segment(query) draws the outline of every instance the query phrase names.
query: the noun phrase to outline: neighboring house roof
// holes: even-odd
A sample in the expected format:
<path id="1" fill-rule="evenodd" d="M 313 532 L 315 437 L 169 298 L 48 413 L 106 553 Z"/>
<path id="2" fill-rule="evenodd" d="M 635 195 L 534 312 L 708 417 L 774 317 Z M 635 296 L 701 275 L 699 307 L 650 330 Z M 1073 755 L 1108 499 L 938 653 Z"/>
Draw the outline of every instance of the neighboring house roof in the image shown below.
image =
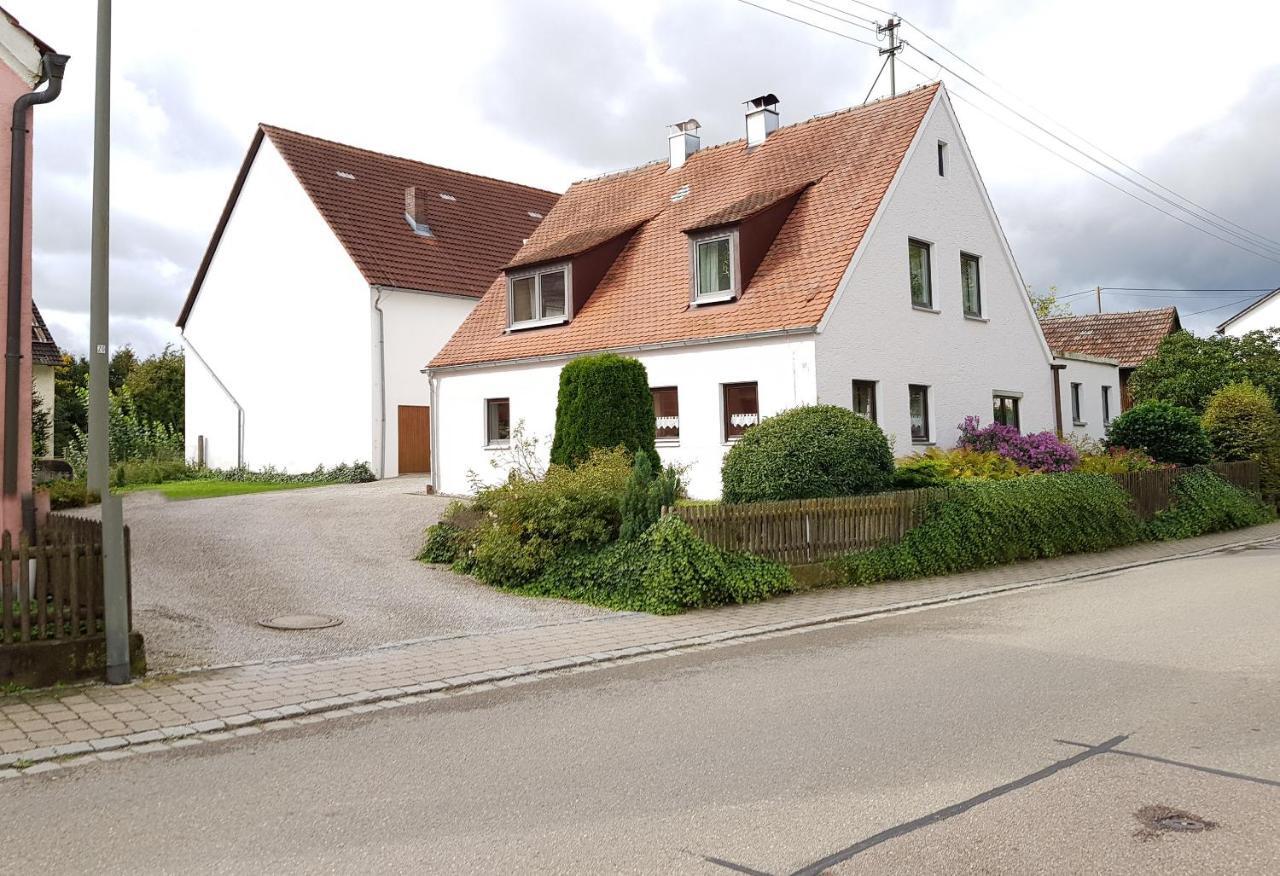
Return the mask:
<path id="1" fill-rule="evenodd" d="M 893 98 L 777 129 L 760 145 L 749 149 L 743 139 L 697 151 L 676 171 L 664 161 L 573 184 L 510 264 L 529 265 L 549 257 L 575 254 L 610 229 L 614 236 L 629 228 L 637 229 L 588 298 L 566 325 L 508 332 L 506 282 L 502 275 L 431 363 L 432 367 L 472 364 L 813 328 L 821 321 L 854 254 L 941 86 L 935 83 Z M 798 198 L 744 291 L 733 302 L 695 308 L 690 304 L 688 231 L 746 218 L 790 197 Z"/>
<path id="2" fill-rule="evenodd" d="M 184 326 L 264 136 L 270 139 L 368 284 L 480 298 L 497 274 L 558 200 L 555 193 L 345 145 L 263 124 L 259 126 L 176 324 Z M 406 189 L 417 188 L 420 213 L 424 213 L 431 236 L 421 236 L 406 220 Z"/>
<path id="3" fill-rule="evenodd" d="M 1227 319 L 1216 327 L 1216 332 L 1222 334 L 1230 325 L 1259 307 L 1272 300 L 1280 297 L 1280 288 L 1278 288 L 1260 297 L 1232 316 Z"/>
<path id="4" fill-rule="evenodd" d="M 1066 316 L 1041 319 L 1041 326 L 1050 349 L 1056 354 L 1079 353 L 1116 360 L 1122 368 L 1136 368 L 1154 355 L 1162 340 L 1169 335 L 1182 329 L 1176 306 L 1150 310 Z"/>
<path id="5" fill-rule="evenodd" d="M 56 366 L 62 364 L 62 355 L 37 306 L 32 302 L 32 358 L 33 364 Z"/>

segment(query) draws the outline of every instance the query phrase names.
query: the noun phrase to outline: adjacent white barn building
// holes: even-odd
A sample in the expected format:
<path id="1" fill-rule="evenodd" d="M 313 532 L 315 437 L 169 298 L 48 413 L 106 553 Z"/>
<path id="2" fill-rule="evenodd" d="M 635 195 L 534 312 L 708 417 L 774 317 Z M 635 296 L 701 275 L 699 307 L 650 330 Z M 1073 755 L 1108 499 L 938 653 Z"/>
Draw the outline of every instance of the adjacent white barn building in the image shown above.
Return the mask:
<path id="1" fill-rule="evenodd" d="M 887 100 L 784 127 L 778 125 L 777 99 L 769 94 L 750 103 L 744 139 L 701 150 L 694 119 L 672 127 L 670 159 L 573 185 L 488 289 L 484 297 L 429 365 L 433 411 L 433 484 L 444 493 L 466 492 L 468 471 L 493 479 L 491 462 L 505 460 L 516 423 L 549 449 L 560 368 L 575 355 L 608 350 L 636 356 L 649 371 L 662 458 L 686 466 L 692 496 L 717 497 L 723 454 L 758 419 L 798 405 L 825 403 L 846 406 L 880 422 L 900 456 L 931 445 L 951 446 L 963 417 L 998 418 L 1030 432 L 1057 428 L 1052 359 L 1003 233 L 943 87 L 936 83 Z"/>
<path id="2" fill-rule="evenodd" d="M 360 149 L 264 125 L 256 132 L 177 322 L 190 355 L 186 372 L 186 456 L 215 467 L 270 466 L 297 472 L 345 462 L 368 461 L 380 477 L 430 470 L 432 417 L 428 385 L 420 370 L 465 319 L 497 273 L 556 202 L 553 193 Z"/>
<path id="3" fill-rule="evenodd" d="M 1219 325 L 1216 330 L 1218 334 L 1225 334 L 1235 337 L 1241 337 L 1251 331 L 1274 329 L 1280 328 L 1280 287 L 1264 295 Z"/>

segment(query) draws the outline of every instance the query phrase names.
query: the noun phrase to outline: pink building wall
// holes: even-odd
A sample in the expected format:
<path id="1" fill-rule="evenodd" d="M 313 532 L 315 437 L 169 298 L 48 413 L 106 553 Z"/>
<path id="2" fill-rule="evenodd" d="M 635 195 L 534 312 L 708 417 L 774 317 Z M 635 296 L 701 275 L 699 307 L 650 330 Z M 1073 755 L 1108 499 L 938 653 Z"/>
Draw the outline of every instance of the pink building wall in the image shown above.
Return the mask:
<path id="1" fill-rule="evenodd" d="M 15 496 L 0 495 L 0 529 L 16 533 L 22 528 L 22 498 L 32 494 L 32 456 L 31 452 L 32 380 L 31 345 L 32 297 L 32 145 L 28 134 L 26 169 L 22 299 L 20 337 L 22 358 L 20 364 L 18 451 L 18 490 Z M 11 152 L 12 136 L 9 125 L 13 103 L 22 95 L 32 90 L 7 64 L 0 64 L 0 159 L 0 289 L 7 290 Z M 0 304 L 0 346 L 7 335 L 7 309 Z M 0 366 L 0 400 L 4 392 L 4 369 Z M 32 111 L 28 110 L 28 129 L 32 128 Z M 0 418 L 4 410 L 0 402 Z M 4 431 L 0 428 L 0 443 Z"/>

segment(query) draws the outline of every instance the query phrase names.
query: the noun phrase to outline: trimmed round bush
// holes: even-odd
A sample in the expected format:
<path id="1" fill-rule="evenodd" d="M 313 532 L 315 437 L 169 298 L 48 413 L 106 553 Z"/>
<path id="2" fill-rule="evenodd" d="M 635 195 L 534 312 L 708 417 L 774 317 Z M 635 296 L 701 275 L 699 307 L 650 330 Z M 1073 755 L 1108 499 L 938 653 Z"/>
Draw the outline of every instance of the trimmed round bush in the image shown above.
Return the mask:
<path id="1" fill-rule="evenodd" d="M 1216 458 L 1225 461 L 1236 461 L 1257 459 L 1269 453 L 1274 453 L 1280 440 L 1280 417 L 1266 391 L 1248 382 L 1227 385 L 1213 393 L 1207 404 L 1202 424 Z"/>
<path id="2" fill-rule="evenodd" d="M 795 408 L 772 417 L 749 429 L 726 455 L 722 470 L 723 502 L 734 503 L 836 497 L 883 491 L 891 486 L 894 470 L 892 453 L 883 431 L 875 424 L 844 408 L 828 405 Z"/>
<path id="3" fill-rule="evenodd" d="M 622 446 L 633 455 L 642 452 L 648 455 L 655 470 L 662 466 L 655 447 L 655 418 L 652 398 L 644 365 L 636 359 L 608 353 L 580 357 L 567 363 L 561 371 L 557 403 L 555 432 L 549 460 L 556 465 L 573 466 L 588 458 L 592 449 L 610 449 Z"/>
<path id="4" fill-rule="evenodd" d="M 1211 448 L 1199 418 L 1192 410 L 1161 401 L 1149 401 L 1138 404 L 1115 419 L 1111 424 L 1107 439 L 1108 446 L 1142 450 L 1158 462 L 1191 465 L 1207 463 L 1211 457 Z"/>

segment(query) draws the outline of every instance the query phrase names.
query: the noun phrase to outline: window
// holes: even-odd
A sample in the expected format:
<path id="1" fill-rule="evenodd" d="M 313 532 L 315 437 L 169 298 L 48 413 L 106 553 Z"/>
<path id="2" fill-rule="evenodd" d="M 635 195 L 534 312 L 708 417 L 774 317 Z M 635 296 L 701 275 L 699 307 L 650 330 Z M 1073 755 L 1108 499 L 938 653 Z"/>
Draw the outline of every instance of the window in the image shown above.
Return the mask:
<path id="1" fill-rule="evenodd" d="M 724 440 L 729 441 L 736 440 L 750 427 L 759 422 L 759 412 L 757 386 L 755 382 L 746 383 L 724 384 L 722 388 L 723 400 Z"/>
<path id="2" fill-rule="evenodd" d="M 973 255 L 961 253 L 961 272 L 964 316 L 982 317 L 982 308 L 980 278 L 980 259 Z"/>
<path id="3" fill-rule="evenodd" d="M 736 232 L 728 231 L 693 239 L 693 297 L 696 302 L 712 302 L 729 300 L 737 295 Z"/>
<path id="4" fill-rule="evenodd" d="M 913 443 L 930 443 L 928 386 L 920 385 L 909 385 L 909 408 L 911 435 Z"/>
<path id="5" fill-rule="evenodd" d="M 853 392 L 853 408 L 854 412 L 873 422 L 877 422 L 876 397 L 876 385 L 875 381 L 859 380 L 852 380 Z"/>
<path id="6" fill-rule="evenodd" d="M 909 243 L 909 261 L 911 296 L 913 306 L 924 308 L 931 308 L 933 303 L 931 286 L 930 247 L 927 243 L 912 239 Z"/>
<path id="7" fill-rule="evenodd" d="M 495 447 L 507 446 L 510 439 L 510 407 L 508 398 L 493 398 L 486 400 L 486 446 Z"/>
<path id="8" fill-rule="evenodd" d="M 552 268 L 511 276 L 508 280 L 509 296 L 509 326 L 520 327 L 564 322 L 567 316 L 567 293 L 570 270 L 566 264 Z"/>
<path id="9" fill-rule="evenodd" d="M 1082 384 L 1076 382 L 1072 382 L 1070 387 L 1071 391 L 1071 409 L 1073 424 L 1078 426 L 1086 424 L 1082 421 L 1081 403 L 1081 392 Z"/>
<path id="10" fill-rule="evenodd" d="M 947 169 L 947 144 L 943 141 L 938 141 L 937 148 L 938 176 L 945 177 Z"/>
<path id="11" fill-rule="evenodd" d="M 1111 420 L 1111 398 L 1110 393 L 1111 387 L 1104 384 L 1101 388 L 1102 416 L 1104 426 L 1110 425 Z"/>
<path id="12" fill-rule="evenodd" d="M 1020 430 L 1019 397 L 1015 395 L 997 393 L 993 395 L 993 418 L 994 422 L 1013 427 Z"/>
<path id="13" fill-rule="evenodd" d="M 680 435 L 679 422 L 678 392 L 676 387 L 651 388 L 656 425 L 656 439 L 661 440 L 678 440 Z"/>

